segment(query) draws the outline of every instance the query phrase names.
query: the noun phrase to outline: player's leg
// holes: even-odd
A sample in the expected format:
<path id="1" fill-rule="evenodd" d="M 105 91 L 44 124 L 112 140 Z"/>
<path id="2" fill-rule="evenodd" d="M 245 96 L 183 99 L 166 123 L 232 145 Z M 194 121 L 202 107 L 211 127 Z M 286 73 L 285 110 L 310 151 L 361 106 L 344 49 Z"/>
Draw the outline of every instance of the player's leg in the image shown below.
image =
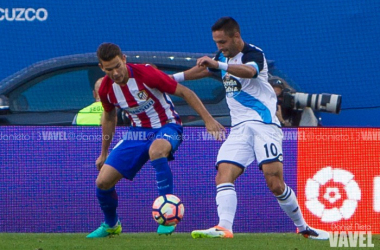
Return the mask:
<path id="1" fill-rule="evenodd" d="M 263 172 L 268 188 L 275 196 L 280 206 L 283 210 L 292 220 L 300 232 L 306 237 L 322 239 L 328 239 L 328 233 L 320 230 L 312 229 L 307 225 L 304 219 L 295 194 L 291 187 L 287 186 L 283 179 L 282 146 L 282 131 L 277 127 L 269 125 L 255 126 L 255 133 L 261 136 L 255 136 L 255 151 L 260 168 Z"/>
<path id="2" fill-rule="evenodd" d="M 89 238 L 96 238 L 109 236 L 120 233 L 122 229 L 116 210 L 118 206 L 118 197 L 115 188 L 115 186 L 120 179 L 124 178 L 132 180 L 137 173 L 147 161 L 149 159 L 148 150 L 149 141 L 143 140 L 136 140 L 124 141 L 122 140 L 114 147 L 100 171 L 96 181 L 97 189 L 96 193 L 101 208 L 105 217 L 105 222 L 97 229 L 87 236 Z M 134 138 L 132 136 L 125 138 Z"/>
<path id="3" fill-rule="evenodd" d="M 216 187 L 217 191 L 216 200 L 219 222 L 217 226 L 204 230 L 194 230 L 191 234 L 193 238 L 233 238 L 233 224 L 237 207 L 237 197 L 234 184 L 235 180 L 243 173 L 243 169 L 235 165 L 235 164 L 223 162 L 218 165 L 218 171 L 216 177 Z"/>
<path id="4" fill-rule="evenodd" d="M 280 206 L 288 216 L 292 219 L 294 223 L 300 231 L 305 230 L 307 225 L 304 220 L 294 193 L 292 189 L 286 185 L 283 179 L 282 148 L 282 141 L 283 133 L 279 128 L 273 125 L 259 125 L 254 128 L 254 134 L 259 135 L 254 137 L 255 151 L 259 165 L 259 167 L 263 172 L 267 186 L 277 199 Z"/>
<path id="5" fill-rule="evenodd" d="M 149 155 L 151 163 L 154 168 L 156 172 L 156 181 L 159 194 L 160 195 L 173 194 L 173 176 L 170 167 L 168 163 L 168 157 L 171 150 L 171 144 L 167 140 L 163 139 L 155 139 L 149 149 Z"/>
<path id="6" fill-rule="evenodd" d="M 210 228 L 206 230 L 196 230 L 192 232 L 192 238 L 233 238 L 233 230 L 232 228 L 234 220 L 237 207 L 237 197 L 234 184 L 235 180 L 243 173 L 243 169 L 239 167 L 234 164 L 224 162 L 218 165 L 218 171 L 216 177 L 216 187 L 217 191 L 216 200 L 219 222 L 217 226 Z"/>
<path id="7" fill-rule="evenodd" d="M 312 239 L 325 240 L 329 240 L 329 234 L 322 230 L 312 228 L 308 226 L 304 219 L 295 194 L 291 187 L 287 186 L 283 180 L 283 167 L 281 162 L 270 162 L 262 165 L 262 169 L 265 177 L 266 182 L 270 190 L 276 197 L 280 206 L 283 210 L 294 223 L 298 230 L 304 237 Z"/>
<path id="8" fill-rule="evenodd" d="M 232 130 L 227 140 L 223 144 L 218 153 L 217 161 L 218 171 L 216 177 L 216 186 L 217 192 L 216 199 L 219 222 L 217 226 L 204 230 L 195 230 L 191 233 L 193 238 L 233 238 L 233 224 L 237 206 L 237 197 L 234 184 L 235 180 L 244 172 L 245 166 L 249 165 L 254 159 L 254 155 L 251 143 L 249 143 L 250 139 L 249 135 L 246 135 L 243 125 L 241 128 L 236 128 Z"/>
<path id="9" fill-rule="evenodd" d="M 149 156 L 151 163 L 154 168 L 156 172 L 156 181 L 159 195 L 173 194 L 173 176 L 169 165 L 168 160 L 174 159 L 173 154 L 178 148 L 182 141 L 182 127 L 178 125 L 172 124 L 167 124 L 158 131 L 156 135 L 155 139 L 152 143 L 149 149 Z M 163 234 L 168 235 L 175 231 L 176 225 L 170 226 L 159 225 L 157 231 L 158 234 Z"/>
<path id="10" fill-rule="evenodd" d="M 303 217 L 296 198 L 294 191 L 290 187 L 286 185 L 283 179 L 283 166 L 281 162 L 274 162 L 262 164 L 262 170 L 268 187 L 270 191 L 274 194 L 277 199 L 280 206 L 283 210 L 293 221 L 296 227 L 301 231 L 306 230 L 307 225 Z"/>
<path id="11" fill-rule="evenodd" d="M 171 170 L 168 161 L 174 159 L 173 154 L 178 148 L 182 141 L 182 133 L 183 131 L 182 126 L 175 124 L 167 124 L 160 129 L 156 134 L 154 139 L 149 148 L 149 156 L 152 165 L 156 171 L 156 175 L 157 187 L 160 195 L 173 194 L 173 178 Z"/>
<path id="12" fill-rule="evenodd" d="M 164 139 L 156 139 L 152 144 L 149 150 L 149 154 L 151 161 L 151 163 L 154 168 L 156 172 L 156 181 L 158 190 L 160 195 L 173 194 L 173 176 L 170 168 L 168 164 L 168 157 L 171 150 L 171 144 Z M 159 225 L 157 231 L 158 235 L 169 235 L 173 233 L 176 227 L 176 225 L 167 226 L 163 225 Z"/>
<path id="13" fill-rule="evenodd" d="M 96 181 L 96 187 L 97 185 L 96 194 L 97 198 L 104 215 L 105 219 L 104 223 L 102 223 L 100 227 L 88 235 L 87 234 L 87 238 L 95 238 L 104 237 L 121 233 L 122 228 L 116 211 L 118 206 L 118 196 L 115 187 L 116 183 L 123 177 L 116 169 L 109 165 L 104 164 L 100 171 Z"/>
<path id="14" fill-rule="evenodd" d="M 243 173 L 244 169 L 234 164 L 224 162 L 218 165 L 218 171 L 216 177 L 216 185 L 217 190 L 216 201 L 219 220 L 218 226 L 226 229 L 232 232 L 232 228 L 236 211 L 237 205 L 237 197 L 234 184 L 236 179 Z"/>

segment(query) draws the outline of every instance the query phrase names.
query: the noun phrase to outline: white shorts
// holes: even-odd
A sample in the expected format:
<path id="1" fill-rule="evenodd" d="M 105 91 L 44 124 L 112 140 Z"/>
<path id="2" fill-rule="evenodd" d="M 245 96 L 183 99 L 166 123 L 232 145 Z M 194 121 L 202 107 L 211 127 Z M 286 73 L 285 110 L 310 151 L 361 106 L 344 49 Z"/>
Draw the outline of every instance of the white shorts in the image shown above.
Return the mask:
<path id="1" fill-rule="evenodd" d="M 283 132 L 278 126 L 256 122 L 245 122 L 234 127 L 233 126 L 227 139 L 222 145 L 218 153 L 216 166 L 223 162 L 232 163 L 244 169 L 256 159 L 261 170 L 262 164 L 278 161 L 282 162 L 283 158 L 282 153 L 282 146 Z"/>

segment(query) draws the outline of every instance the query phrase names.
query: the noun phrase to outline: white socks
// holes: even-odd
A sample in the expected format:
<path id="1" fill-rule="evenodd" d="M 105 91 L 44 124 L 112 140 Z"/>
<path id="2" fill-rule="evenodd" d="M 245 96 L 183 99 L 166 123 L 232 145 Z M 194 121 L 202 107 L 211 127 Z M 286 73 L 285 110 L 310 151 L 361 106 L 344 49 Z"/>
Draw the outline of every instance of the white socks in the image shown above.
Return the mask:
<path id="1" fill-rule="evenodd" d="M 301 211 L 298 204 L 297 199 L 295 195 L 293 190 L 285 184 L 285 188 L 284 193 L 276 197 L 280 206 L 283 210 L 293 221 L 295 225 L 298 229 L 300 232 L 306 230 L 307 225 L 304 219 Z"/>
<path id="2" fill-rule="evenodd" d="M 217 209 L 219 218 L 219 222 L 218 226 L 225 228 L 230 231 L 232 232 L 232 227 L 234 220 L 235 215 L 237 206 L 237 197 L 234 184 L 230 183 L 224 183 L 217 185 L 217 193 L 216 197 Z"/>
<path id="3" fill-rule="evenodd" d="M 220 226 L 232 232 L 232 228 L 236 211 L 237 205 L 237 197 L 234 184 L 230 183 L 224 183 L 217 185 L 217 193 L 216 197 L 217 209 L 219 218 L 219 222 L 218 226 Z M 306 230 L 307 225 L 304 219 L 293 190 L 285 184 L 285 188 L 284 193 L 276 197 L 280 206 L 283 210 L 293 221 L 296 226 L 300 232 Z"/>

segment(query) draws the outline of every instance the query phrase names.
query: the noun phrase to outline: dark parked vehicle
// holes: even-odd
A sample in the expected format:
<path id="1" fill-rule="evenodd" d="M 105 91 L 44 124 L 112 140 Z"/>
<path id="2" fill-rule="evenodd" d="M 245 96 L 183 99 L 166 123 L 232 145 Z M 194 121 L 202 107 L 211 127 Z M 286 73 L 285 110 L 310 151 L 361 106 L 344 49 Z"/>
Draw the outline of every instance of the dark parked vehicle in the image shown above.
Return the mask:
<path id="1" fill-rule="evenodd" d="M 88 53 L 60 57 L 38 62 L 0 81 L 0 125 L 71 125 L 74 117 L 80 109 L 93 103 L 92 88 L 96 80 L 104 74 L 98 66 L 98 61 L 95 53 Z M 156 65 L 158 69 L 170 74 L 185 70 L 194 66 L 198 57 L 205 55 L 198 53 L 170 52 L 125 51 L 128 63 L 148 63 Z M 195 81 L 189 81 L 182 83 L 195 91 L 211 114 L 222 124 L 226 126 L 230 125 L 229 111 L 226 104 L 223 84 L 215 78 L 210 77 Z M 176 108 L 182 119 L 185 126 L 203 126 L 203 122 L 193 109 L 189 107 L 185 101 L 175 96 L 171 96 Z M 275 71 L 274 62 L 269 61 L 269 72 Z"/>

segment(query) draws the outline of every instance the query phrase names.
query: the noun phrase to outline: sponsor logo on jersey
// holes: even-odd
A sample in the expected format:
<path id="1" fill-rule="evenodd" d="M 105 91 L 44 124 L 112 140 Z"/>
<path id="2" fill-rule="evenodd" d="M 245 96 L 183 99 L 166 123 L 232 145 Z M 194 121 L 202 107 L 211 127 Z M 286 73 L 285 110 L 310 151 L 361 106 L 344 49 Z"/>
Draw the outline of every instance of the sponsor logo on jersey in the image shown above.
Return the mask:
<path id="1" fill-rule="evenodd" d="M 239 80 L 231 75 L 227 73 L 224 77 L 223 79 L 223 83 L 226 91 L 226 96 L 229 97 L 234 97 L 238 95 L 240 93 L 242 86 Z"/>
<path id="2" fill-rule="evenodd" d="M 139 114 L 144 112 L 153 106 L 155 102 L 154 101 L 153 99 L 148 99 L 148 100 L 139 104 L 138 106 L 134 107 L 130 107 L 123 109 L 130 114 Z"/>

